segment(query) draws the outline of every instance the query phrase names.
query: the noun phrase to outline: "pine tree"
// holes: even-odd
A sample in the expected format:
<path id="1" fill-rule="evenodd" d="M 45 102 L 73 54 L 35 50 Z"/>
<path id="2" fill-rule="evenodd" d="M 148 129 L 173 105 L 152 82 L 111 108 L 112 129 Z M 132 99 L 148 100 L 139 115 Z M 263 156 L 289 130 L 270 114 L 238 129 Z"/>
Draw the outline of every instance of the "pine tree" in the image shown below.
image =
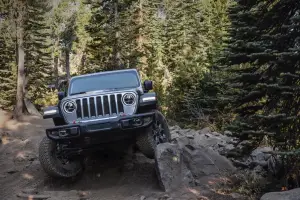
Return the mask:
<path id="1" fill-rule="evenodd" d="M 45 78 L 50 72 L 47 68 L 48 61 L 46 49 L 49 48 L 45 44 L 47 43 L 46 38 L 47 38 L 46 27 L 44 24 L 44 15 L 47 11 L 46 3 L 42 3 L 33 0 L 29 1 L 6 1 L 7 8 L 6 31 L 0 38 L 5 41 L 2 46 L 9 55 L 6 55 L 6 64 L 2 65 L 7 77 L 3 85 L 7 92 L 13 92 L 8 95 L 4 95 L 6 107 L 13 101 L 11 99 L 14 94 L 16 99 L 15 101 L 16 105 L 14 108 L 14 115 L 18 120 L 26 110 L 24 103 L 25 96 L 27 95 L 27 89 L 29 89 L 29 97 L 33 100 L 42 96 L 43 92 L 42 89 L 47 83 Z M 16 81 L 16 92 L 14 92 L 14 81 Z"/>
<path id="2" fill-rule="evenodd" d="M 123 68 L 135 68 L 139 70 L 142 80 L 149 79 L 154 81 L 155 90 L 159 95 L 164 111 L 169 110 L 170 116 L 177 118 L 182 115 L 183 99 L 195 83 L 202 79 L 212 63 L 216 61 L 216 57 L 223 47 L 223 38 L 226 32 L 227 14 L 228 1 L 220 0 L 216 2 L 208 0 L 204 1 L 190 1 L 183 3 L 179 1 L 157 0 L 153 1 L 145 0 L 131 1 L 104 1 L 100 3 L 95 1 L 91 1 L 92 13 L 90 24 L 87 29 L 92 39 L 89 43 L 87 50 L 87 61 L 85 66 L 81 72 L 84 73 L 106 70 L 119 69 L 114 62 L 115 58 L 119 56 Z M 118 3 L 118 19 L 116 24 L 116 2 Z M 119 52 L 114 51 L 117 40 Z M 121 36 L 116 39 L 117 35 Z"/>
<path id="3" fill-rule="evenodd" d="M 124 68 L 124 55 L 121 55 L 122 48 L 124 48 L 121 44 L 121 39 L 122 31 L 124 28 L 122 25 L 122 17 L 123 13 L 127 11 L 130 6 L 130 2 L 118 0 L 112 1 L 101 1 L 103 2 L 93 1 L 89 3 L 91 3 L 92 15 L 91 19 L 90 24 L 87 29 L 92 39 L 88 46 L 88 54 L 87 56 L 89 61 L 88 66 L 81 70 L 83 73 L 100 71 L 105 70 L 109 70 L 120 69 Z"/>
<path id="4" fill-rule="evenodd" d="M 80 64 L 77 61 L 79 52 L 85 47 L 85 40 L 89 38 L 86 34 L 82 36 L 84 34 L 83 27 L 82 23 L 86 23 L 86 19 L 85 14 L 89 16 L 89 10 L 84 7 L 82 0 L 62 0 L 57 3 L 57 5 L 54 5 L 49 23 L 51 31 L 52 50 L 53 68 L 53 75 L 56 87 L 58 89 L 60 78 L 66 79 L 70 78 L 73 73 L 78 73 L 78 69 Z M 78 27 L 78 23 L 80 24 Z"/>
<path id="5" fill-rule="evenodd" d="M 296 110 L 299 109 L 299 65 L 297 59 L 299 55 L 298 47 L 299 21 L 297 23 L 297 16 L 299 16 L 299 1 L 277 1 L 272 4 L 266 1 L 250 1 L 240 1 L 238 5 L 233 9 L 231 15 L 233 26 L 231 34 L 233 39 L 229 46 L 229 52 L 227 53 L 230 76 L 226 79 L 232 88 L 228 94 L 232 101 L 232 107 L 237 115 L 237 117 L 231 127 L 243 139 L 251 139 L 253 147 L 261 142 L 262 138 L 266 136 L 273 139 L 274 145 L 280 148 L 280 150 L 290 150 L 297 147 L 297 134 L 292 134 L 298 132 L 299 114 Z M 284 14 L 285 18 L 281 17 Z"/>
<path id="6" fill-rule="evenodd" d="M 224 76 L 224 72 L 217 66 L 221 63 L 220 58 L 222 55 L 228 39 L 229 21 L 228 12 L 229 8 L 233 5 L 233 1 L 208 1 L 202 5 L 202 9 L 204 20 L 208 22 L 206 26 L 203 26 L 203 30 L 209 34 L 206 36 L 210 42 L 207 51 L 207 59 L 209 63 L 209 72 L 205 73 L 202 79 L 195 82 L 195 83 L 186 93 L 184 100 L 183 110 L 187 120 L 192 122 L 196 122 L 198 127 L 210 126 L 214 128 L 220 129 L 229 122 L 231 117 L 226 109 L 225 97 L 224 93 L 227 89 L 226 85 L 222 81 L 222 77 Z"/>
<path id="7" fill-rule="evenodd" d="M 73 43 L 72 52 L 77 56 L 79 61 L 81 62 L 76 63 L 77 73 L 81 71 L 81 69 L 84 69 L 86 65 L 86 57 L 87 52 L 86 48 L 87 44 L 91 39 L 90 35 L 89 34 L 86 30 L 85 28 L 89 23 L 91 16 L 91 12 L 90 5 L 85 2 L 84 0 L 80 0 L 79 3 L 79 7 L 76 16 L 76 24 L 75 31 L 76 39 Z"/>
<path id="8" fill-rule="evenodd" d="M 170 101 L 169 113 L 171 118 L 190 121 L 191 117 L 200 114 L 202 108 L 208 105 L 202 105 L 195 101 L 198 94 L 197 90 L 202 93 L 201 85 L 200 84 L 202 79 L 206 78 L 211 66 L 215 63 L 224 45 L 228 23 L 227 10 L 231 1 L 216 1 L 207 0 L 203 1 L 191 1 L 184 3 L 180 1 L 167 1 L 168 12 L 167 13 L 167 46 L 166 53 L 168 56 L 165 62 L 173 76 L 171 85 L 168 94 Z M 189 105 L 196 105 L 201 109 L 196 111 Z M 185 103 L 189 100 L 189 104 Z"/>
<path id="9" fill-rule="evenodd" d="M 70 55 L 72 48 L 74 40 L 75 42 L 76 36 L 75 32 L 76 26 L 76 13 L 72 14 L 65 25 L 64 31 L 61 32 L 60 38 L 60 42 L 62 50 L 63 55 L 64 53 L 65 68 L 67 80 L 70 80 L 71 76 L 70 69 Z"/>
<path id="10" fill-rule="evenodd" d="M 164 11 L 163 4 L 160 0 L 156 1 L 140 0 L 133 3 L 128 11 L 122 17 L 125 29 L 123 32 L 124 36 L 121 41 L 124 46 L 122 50 L 122 55 L 126 55 L 125 58 L 127 62 L 124 67 L 132 68 L 136 68 L 139 70 L 142 80 L 150 79 L 154 81 L 154 85 L 156 92 L 163 94 L 161 85 L 165 84 L 164 71 L 166 66 L 163 63 L 165 43 L 164 17 L 162 16 Z"/>
<path id="11" fill-rule="evenodd" d="M 0 84 L 0 108 L 7 110 L 12 110 L 15 103 L 16 85 L 16 78 L 15 74 L 16 74 L 15 51 L 15 45 L 12 36 L 9 32 L 11 31 L 9 24 L 10 24 L 9 15 L 8 10 L 9 12 L 10 1 L 1 1 L 0 6 L 0 33 L 1 31 L 0 40 Z"/>
<path id="12" fill-rule="evenodd" d="M 164 112 L 167 108 L 166 106 L 167 98 L 166 94 L 169 87 L 172 81 L 172 75 L 168 67 L 165 62 L 168 56 L 166 50 L 167 41 L 166 28 L 166 16 L 167 8 L 166 4 L 162 1 L 149 1 L 147 6 L 149 11 L 148 17 L 145 17 L 145 33 L 147 40 L 145 45 L 147 62 L 147 69 L 144 73 L 147 75 L 144 77 L 154 81 L 154 88 L 158 95 L 161 106 Z"/>
<path id="13" fill-rule="evenodd" d="M 120 44 L 121 44 L 122 48 L 120 48 L 120 52 L 123 58 L 123 63 L 125 68 L 137 68 L 141 73 L 142 79 L 146 78 L 145 77 L 145 73 L 147 66 L 147 62 L 145 45 L 148 38 L 146 38 L 145 29 L 146 28 L 145 17 L 149 17 L 148 13 L 147 6 L 148 1 L 144 0 L 137 1 L 127 1 L 127 6 L 128 8 L 121 13 L 119 21 L 120 25 L 122 28 L 120 32 L 122 37 L 118 39 Z"/>
<path id="14" fill-rule="evenodd" d="M 51 53 L 50 48 L 50 28 L 47 24 L 47 15 L 51 8 L 47 1 L 29 0 L 27 8 L 27 14 L 25 30 L 26 34 L 24 38 L 24 42 L 26 57 L 25 65 L 26 69 L 27 82 L 26 89 L 29 92 L 26 92 L 27 97 L 34 102 L 37 103 L 43 99 L 46 94 L 46 89 L 52 78 L 51 75 L 53 74 Z"/>

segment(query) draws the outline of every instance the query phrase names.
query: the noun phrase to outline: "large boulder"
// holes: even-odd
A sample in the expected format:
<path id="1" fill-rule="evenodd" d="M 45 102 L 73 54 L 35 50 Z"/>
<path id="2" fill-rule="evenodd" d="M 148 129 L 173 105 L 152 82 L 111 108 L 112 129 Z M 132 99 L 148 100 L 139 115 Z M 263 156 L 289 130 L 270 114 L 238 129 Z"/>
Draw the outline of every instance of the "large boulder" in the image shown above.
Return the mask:
<path id="1" fill-rule="evenodd" d="M 187 137 L 182 136 L 180 137 L 179 137 L 173 140 L 174 143 L 177 144 L 178 144 L 179 148 L 182 149 L 187 145 L 190 145 L 191 144 L 191 140 Z"/>
<path id="2" fill-rule="evenodd" d="M 218 152 L 222 155 L 226 155 L 230 150 L 234 149 L 234 145 L 235 139 L 221 134 L 216 132 L 212 132 L 212 133 L 199 134 L 195 136 L 192 142 L 193 145 L 196 146 L 201 146 L 213 149 L 213 150 Z"/>
<path id="3" fill-rule="evenodd" d="M 204 178 L 203 177 L 211 176 L 209 177 L 218 176 L 224 174 L 224 172 L 234 172 L 236 169 L 228 159 L 221 155 L 211 149 L 199 146 L 195 147 L 188 145 L 183 150 L 183 159 L 184 163 L 191 172 L 195 180 L 199 180 Z"/>
<path id="4" fill-rule="evenodd" d="M 267 193 L 262 196 L 260 200 L 299 200 L 300 198 L 300 188 L 296 188 L 288 191 L 280 192 L 273 192 Z"/>
<path id="5" fill-rule="evenodd" d="M 258 167 L 260 167 L 265 170 L 264 171 L 266 170 L 274 175 L 276 175 L 280 170 L 282 165 L 281 164 L 280 158 L 277 156 L 272 156 L 271 154 L 265 153 L 272 151 L 272 148 L 270 147 L 259 147 L 255 149 L 255 150 L 251 152 L 250 156 L 246 157 L 242 160 L 241 161 L 233 160 L 235 164 L 235 165 L 239 166 L 243 168 L 249 168 L 253 170 L 254 169 Z"/>
<path id="6" fill-rule="evenodd" d="M 274 175 L 276 175 L 280 170 L 282 166 L 282 163 L 279 156 L 272 155 L 265 152 L 269 152 L 273 150 L 271 147 L 259 147 L 253 151 L 247 161 L 247 164 L 252 167 L 260 166 L 264 168 Z"/>
<path id="7" fill-rule="evenodd" d="M 206 134 L 211 133 L 211 129 L 208 127 L 204 128 L 199 131 L 199 134 Z"/>
<path id="8" fill-rule="evenodd" d="M 167 192 L 174 190 L 178 188 L 179 188 L 182 183 L 183 178 L 182 175 L 182 154 L 180 149 L 177 144 L 176 144 L 165 143 L 157 145 L 157 146 L 155 154 L 155 160 L 158 179 L 161 187 Z"/>
<path id="9" fill-rule="evenodd" d="M 210 131 L 212 130 L 208 127 L 200 130 L 186 129 L 182 129 L 178 126 L 171 126 L 170 129 L 172 141 L 179 144 L 181 147 L 185 145 L 190 144 L 194 146 L 202 146 L 213 149 L 214 150 L 221 154 L 226 156 L 228 152 L 234 149 L 235 149 L 235 145 L 239 142 L 238 139 L 233 137 L 229 136 L 229 131 L 225 131 L 224 134 L 219 134 L 221 133 Z"/>
<path id="10" fill-rule="evenodd" d="M 210 181 L 216 177 L 221 177 L 227 172 L 235 172 L 236 168 L 232 164 L 226 157 L 222 156 L 217 152 L 209 148 L 201 146 L 193 146 L 189 144 L 184 146 L 177 144 L 164 143 L 158 145 L 156 149 L 156 167 L 157 171 L 158 179 L 162 188 L 167 192 L 172 191 L 178 188 L 183 185 L 188 186 L 203 185 L 207 185 Z"/>
<path id="11" fill-rule="evenodd" d="M 189 138 L 193 137 L 197 134 L 198 134 L 199 131 L 198 131 L 191 129 L 182 129 L 178 126 L 177 125 L 175 126 L 171 126 L 170 128 L 171 138 L 174 139 L 181 137 L 189 137 Z"/>
<path id="12" fill-rule="evenodd" d="M 248 160 L 248 163 L 254 166 L 260 165 L 258 166 L 266 167 L 268 164 L 267 160 L 268 161 L 272 155 L 264 153 L 265 152 L 272 151 L 272 148 L 270 147 L 259 147 L 253 151 L 250 156 Z"/>

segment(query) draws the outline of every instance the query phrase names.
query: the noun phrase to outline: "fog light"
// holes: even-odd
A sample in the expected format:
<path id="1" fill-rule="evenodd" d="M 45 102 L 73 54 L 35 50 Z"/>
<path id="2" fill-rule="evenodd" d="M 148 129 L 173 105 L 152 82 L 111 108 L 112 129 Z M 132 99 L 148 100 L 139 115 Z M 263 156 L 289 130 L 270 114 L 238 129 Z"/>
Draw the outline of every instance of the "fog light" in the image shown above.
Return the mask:
<path id="1" fill-rule="evenodd" d="M 139 118 L 134 118 L 132 121 L 132 125 L 135 126 L 141 126 L 143 124 L 143 120 Z"/>
<path id="2" fill-rule="evenodd" d="M 62 137 L 66 137 L 68 135 L 66 131 L 67 130 L 59 130 L 59 136 Z"/>

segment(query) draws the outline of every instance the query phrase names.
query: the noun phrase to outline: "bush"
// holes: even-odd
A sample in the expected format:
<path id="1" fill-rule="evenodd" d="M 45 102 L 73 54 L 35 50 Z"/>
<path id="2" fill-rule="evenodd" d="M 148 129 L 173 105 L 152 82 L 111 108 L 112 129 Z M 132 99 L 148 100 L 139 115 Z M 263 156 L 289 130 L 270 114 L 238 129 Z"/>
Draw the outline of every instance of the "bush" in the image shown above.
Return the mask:
<path id="1" fill-rule="evenodd" d="M 43 98 L 39 98 L 34 101 L 34 104 L 37 105 L 38 109 L 39 108 L 50 106 L 53 106 L 58 104 L 58 100 L 57 95 L 58 91 L 56 90 L 52 91 L 50 91 L 46 92 L 44 96 L 46 97 Z"/>

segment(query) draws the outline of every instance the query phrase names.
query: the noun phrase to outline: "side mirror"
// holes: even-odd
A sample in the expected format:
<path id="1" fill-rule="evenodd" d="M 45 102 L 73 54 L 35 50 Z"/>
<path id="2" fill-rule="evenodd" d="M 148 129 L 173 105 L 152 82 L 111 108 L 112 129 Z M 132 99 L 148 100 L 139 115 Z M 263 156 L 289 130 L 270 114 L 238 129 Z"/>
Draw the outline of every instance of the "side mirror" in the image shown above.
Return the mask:
<path id="1" fill-rule="evenodd" d="M 65 92 L 58 92 L 58 99 L 61 100 L 65 97 Z"/>
<path id="2" fill-rule="evenodd" d="M 147 92 L 148 91 L 153 89 L 153 85 L 152 81 L 148 80 L 145 80 L 144 83 L 144 88 Z"/>

